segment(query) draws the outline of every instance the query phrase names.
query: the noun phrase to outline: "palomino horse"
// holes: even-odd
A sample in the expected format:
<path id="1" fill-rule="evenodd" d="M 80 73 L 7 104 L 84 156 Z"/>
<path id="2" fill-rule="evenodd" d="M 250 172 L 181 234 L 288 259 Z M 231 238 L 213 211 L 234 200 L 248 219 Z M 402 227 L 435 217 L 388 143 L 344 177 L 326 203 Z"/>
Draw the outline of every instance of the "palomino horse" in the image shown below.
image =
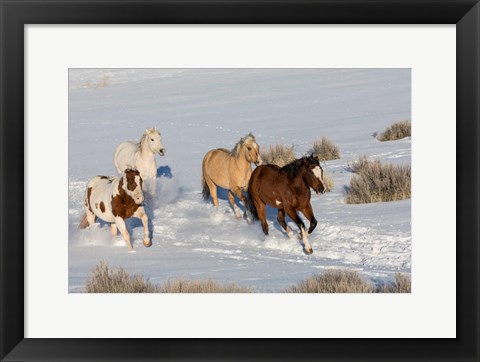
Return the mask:
<path id="1" fill-rule="evenodd" d="M 85 228 L 91 225 L 95 222 L 96 217 L 106 222 L 111 223 L 111 232 L 113 236 L 117 236 L 117 226 L 120 231 L 126 243 L 128 250 L 131 251 L 132 247 L 129 234 L 124 220 L 131 217 L 136 217 L 141 219 L 144 229 L 144 236 L 143 243 L 146 247 L 150 247 L 152 243 L 149 236 L 148 218 L 142 205 L 144 198 L 142 190 L 142 178 L 137 170 L 128 169 L 117 177 L 97 176 L 90 180 L 87 186 L 85 201 L 85 210 L 80 223 L 79 228 Z"/>
<path id="2" fill-rule="evenodd" d="M 202 167 L 202 177 L 203 197 L 206 201 L 211 195 L 214 206 L 218 208 L 217 187 L 218 186 L 229 190 L 228 197 L 235 214 L 236 218 L 241 218 L 241 211 L 235 203 L 235 195 L 246 205 L 246 199 L 242 192 L 247 190 L 248 182 L 252 173 L 251 167 L 251 163 L 258 165 L 262 162 L 258 145 L 254 136 L 250 133 L 239 141 L 231 151 L 224 149 L 215 149 L 208 151 L 203 160 Z"/>
<path id="3" fill-rule="evenodd" d="M 151 129 L 146 129 L 139 142 L 129 141 L 121 143 L 116 147 L 114 155 L 114 163 L 117 170 L 120 173 L 128 168 L 133 168 L 138 170 L 145 183 L 146 190 L 149 191 L 154 197 L 156 194 L 156 186 L 157 166 L 155 158 L 155 154 L 157 153 L 162 157 L 165 153 L 165 149 L 162 143 L 160 132 L 155 128 L 149 128 Z"/>
<path id="4" fill-rule="evenodd" d="M 260 219 L 264 233 L 268 236 L 268 225 L 266 221 L 266 204 L 279 210 L 277 219 L 290 238 L 294 235 L 285 222 L 285 213 L 295 222 L 300 230 L 300 236 L 304 243 L 304 250 L 307 255 L 311 254 L 313 250 L 309 242 L 304 223 L 298 215 L 297 210 L 302 212 L 310 223 L 308 235 L 312 233 L 317 224 L 310 201 L 311 196 L 310 187 L 318 193 L 324 193 L 326 188 L 323 179 L 323 172 L 317 156 L 312 156 L 300 158 L 281 168 L 275 165 L 265 165 L 257 167 L 252 174 L 249 183 L 247 199 L 247 209 L 251 212 L 255 219 Z"/>

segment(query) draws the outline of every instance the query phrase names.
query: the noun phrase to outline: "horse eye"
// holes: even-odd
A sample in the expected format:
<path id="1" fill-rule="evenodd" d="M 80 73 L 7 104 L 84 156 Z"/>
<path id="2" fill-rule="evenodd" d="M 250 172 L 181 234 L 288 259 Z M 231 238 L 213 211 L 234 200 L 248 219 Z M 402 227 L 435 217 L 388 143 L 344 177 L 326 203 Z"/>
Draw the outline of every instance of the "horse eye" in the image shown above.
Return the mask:
<path id="1" fill-rule="evenodd" d="M 247 148 L 250 152 L 251 148 L 251 147 L 247 147 Z"/>
<path id="2" fill-rule="evenodd" d="M 153 137 L 152 139 L 151 137 L 151 141 L 154 141 Z"/>

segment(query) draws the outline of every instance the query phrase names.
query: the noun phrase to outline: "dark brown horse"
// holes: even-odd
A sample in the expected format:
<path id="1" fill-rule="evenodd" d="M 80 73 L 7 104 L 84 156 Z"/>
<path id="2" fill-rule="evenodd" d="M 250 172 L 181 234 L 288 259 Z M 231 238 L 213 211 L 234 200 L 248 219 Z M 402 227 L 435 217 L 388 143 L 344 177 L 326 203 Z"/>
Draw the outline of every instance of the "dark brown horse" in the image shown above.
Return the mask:
<path id="1" fill-rule="evenodd" d="M 266 221 L 266 204 L 278 210 L 278 221 L 290 238 L 294 235 L 285 222 L 285 213 L 295 222 L 300 230 L 300 236 L 303 240 L 305 254 L 311 254 L 313 250 L 309 242 L 304 223 L 296 212 L 301 211 L 310 223 L 308 235 L 312 233 L 317 224 L 310 201 L 311 195 L 310 187 L 318 193 L 324 193 L 326 189 L 323 179 L 323 172 L 317 156 L 312 156 L 300 158 L 281 168 L 272 164 L 258 166 L 253 172 L 249 182 L 247 202 L 247 209 L 255 219 L 260 219 L 264 233 L 268 236 L 268 225 Z"/>

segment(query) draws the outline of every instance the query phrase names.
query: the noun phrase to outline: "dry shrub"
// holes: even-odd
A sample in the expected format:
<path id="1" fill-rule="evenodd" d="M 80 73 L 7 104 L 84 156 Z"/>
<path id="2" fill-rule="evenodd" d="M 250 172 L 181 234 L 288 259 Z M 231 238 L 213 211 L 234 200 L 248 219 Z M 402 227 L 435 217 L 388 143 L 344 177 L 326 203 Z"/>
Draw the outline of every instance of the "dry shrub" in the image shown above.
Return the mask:
<path id="1" fill-rule="evenodd" d="M 126 271 L 123 268 L 119 267 L 115 269 L 110 268 L 106 262 L 103 261 L 93 269 L 91 277 L 86 282 L 86 293 L 154 293 L 158 292 L 158 288 L 147 280 L 144 279 L 142 275 L 136 274 L 132 276 Z"/>
<path id="2" fill-rule="evenodd" d="M 147 280 L 140 274 L 136 274 L 132 276 L 124 269 L 120 267 L 114 269 L 110 268 L 106 262 L 103 261 L 93 269 L 91 277 L 86 282 L 86 292 L 89 293 L 249 293 L 253 291 L 250 288 L 237 286 L 235 283 L 225 284 L 220 284 L 210 279 L 202 281 L 194 281 L 183 279 L 177 279 L 165 282 L 162 286 L 156 286 Z"/>
<path id="3" fill-rule="evenodd" d="M 224 284 L 220 284 L 210 279 L 199 281 L 183 279 L 178 278 L 176 279 L 167 281 L 159 288 L 161 293 L 250 293 L 253 291 L 249 288 L 239 286 L 234 283 Z"/>
<path id="4" fill-rule="evenodd" d="M 411 293 L 411 278 L 408 276 L 404 275 L 400 273 L 396 273 L 395 276 L 395 281 L 394 283 L 390 283 L 382 286 L 377 290 L 377 292 L 382 293 Z"/>
<path id="5" fill-rule="evenodd" d="M 332 271 L 328 270 L 323 274 L 310 277 L 296 285 L 289 288 L 284 292 L 291 293 L 373 293 L 374 289 L 373 286 L 362 279 L 356 271 L 342 271 L 344 270 Z"/>
<path id="6" fill-rule="evenodd" d="M 326 192 L 330 192 L 332 191 L 334 186 L 334 182 L 333 180 L 328 174 L 324 173 L 323 180 L 326 188 Z"/>
<path id="7" fill-rule="evenodd" d="M 319 156 L 320 161 L 325 161 L 339 159 L 340 157 L 340 152 L 338 147 L 331 141 L 327 137 L 322 137 L 321 139 L 314 142 L 313 145 L 312 152 Z"/>
<path id="8" fill-rule="evenodd" d="M 261 149 L 261 156 L 264 164 L 274 164 L 280 167 L 282 167 L 294 161 L 296 157 L 293 145 L 291 147 L 281 144 L 277 144 L 273 145 L 270 145 L 268 149 Z"/>
<path id="9" fill-rule="evenodd" d="M 94 89 L 103 88 L 107 87 L 110 83 L 110 75 L 106 74 L 104 74 L 99 80 L 95 81 L 88 80 L 83 84 L 83 88 L 92 88 Z"/>
<path id="10" fill-rule="evenodd" d="M 406 137 L 411 137 L 411 121 L 407 120 L 394 123 L 385 130 L 385 131 L 376 137 L 380 141 L 386 141 L 397 140 L 402 139 Z"/>
<path id="11" fill-rule="evenodd" d="M 378 160 L 371 161 L 364 156 L 349 167 L 356 173 L 351 179 L 350 186 L 346 188 L 345 202 L 349 204 L 357 204 L 379 202 L 393 201 L 407 199 L 411 197 L 411 167 L 401 165 L 383 164 Z"/>

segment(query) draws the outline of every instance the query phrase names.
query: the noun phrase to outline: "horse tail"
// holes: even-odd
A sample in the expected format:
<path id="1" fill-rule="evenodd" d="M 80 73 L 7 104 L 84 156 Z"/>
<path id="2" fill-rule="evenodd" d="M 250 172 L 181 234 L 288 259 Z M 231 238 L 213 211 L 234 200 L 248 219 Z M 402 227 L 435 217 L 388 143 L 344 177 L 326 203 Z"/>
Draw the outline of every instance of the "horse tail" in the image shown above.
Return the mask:
<path id="1" fill-rule="evenodd" d="M 246 200 L 246 204 L 245 206 L 248 212 L 252 215 L 254 220 L 259 220 L 258 214 L 251 195 L 250 190 L 248 190 L 247 193 Z"/>
<path id="2" fill-rule="evenodd" d="M 85 211 L 82 215 L 78 228 L 79 229 L 85 229 L 88 225 L 87 216 Z"/>
<path id="3" fill-rule="evenodd" d="M 210 190 L 206 182 L 205 177 L 202 171 L 202 176 L 201 180 L 202 186 L 202 196 L 205 201 L 206 201 L 209 199 L 210 195 Z"/>

